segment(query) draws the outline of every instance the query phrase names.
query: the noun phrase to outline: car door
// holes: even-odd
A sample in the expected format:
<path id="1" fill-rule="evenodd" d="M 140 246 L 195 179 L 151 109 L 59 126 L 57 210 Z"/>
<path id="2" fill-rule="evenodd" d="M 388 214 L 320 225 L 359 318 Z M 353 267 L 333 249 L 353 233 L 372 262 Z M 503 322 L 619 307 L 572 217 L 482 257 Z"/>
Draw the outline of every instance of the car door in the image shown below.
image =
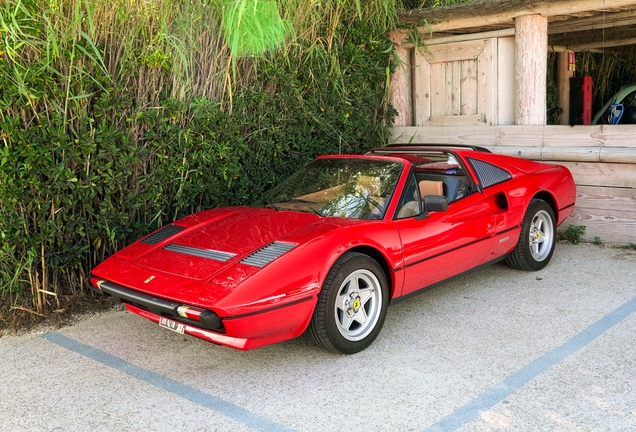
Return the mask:
<path id="1" fill-rule="evenodd" d="M 483 263 L 490 249 L 495 226 L 496 218 L 492 210 L 492 199 L 479 192 L 476 192 L 448 205 L 448 210 L 444 212 L 430 212 L 427 218 L 411 217 L 395 220 L 402 244 L 404 260 L 403 259 L 404 281 L 402 295 L 406 295 L 467 271 Z"/>
<path id="2" fill-rule="evenodd" d="M 413 217 L 400 219 L 395 222 L 401 238 L 404 258 L 404 283 L 401 295 L 409 294 L 460 274 L 505 255 L 509 247 L 507 242 L 515 233 L 506 234 L 508 206 L 505 190 L 501 185 L 512 179 L 512 175 L 502 168 L 473 156 L 463 159 L 463 166 L 471 168 L 466 173 L 471 183 L 468 195 L 450 203 L 447 211 L 431 212 L 427 218 Z"/>

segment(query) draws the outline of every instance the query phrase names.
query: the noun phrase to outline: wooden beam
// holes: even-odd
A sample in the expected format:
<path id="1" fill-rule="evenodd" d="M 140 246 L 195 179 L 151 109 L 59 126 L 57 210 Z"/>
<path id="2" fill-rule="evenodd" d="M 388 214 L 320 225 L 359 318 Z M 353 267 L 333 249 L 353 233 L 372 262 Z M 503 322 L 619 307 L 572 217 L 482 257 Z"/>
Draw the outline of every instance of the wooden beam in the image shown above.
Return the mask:
<path id="1" fill-rule="evenodd" d="M 484 126 L 448 125 L 446 126 L 397 127 L 392 129 L 392 141 L 400 143 L 438 143 L 473 145 L 483 146 L 499 153 L 538 160 L 581 161 L 621 164 L 636 164 L 636 143 L 633 139 L 636 134 L 636 125 L 554 126 Z"/>
<path id="2" fill-rule="evenodd" d="M 583 18 L 573 19 L 551 23 L 548 26 L 548 34 L 567 33 L 572 32 L 611 28 L 636 24 L 636 11 L 629 11 L 618 13 L 609 13 L 598 16 Z"/>
<path id="3" fill-rule="evenodd" d="M 560 53 L 568 51 L 574 51 L 569 48 L 570 47 L 564 46 L 558 46 L 549 45 L 548 50 L 550 52 Z M 602 53 L 605 51 L 602 49 L 587 49 L 583 50 L 586 51 L 596 53 Z"/>
<path id="4" fill-rule="evenodd" d="M 389 38 L 396 46 L 396 50 L 400 62 L 397 66 L 391 78 L 390 97 L 391 104 L 398 112 L 394 122 L 395 126 L 411 126 L 413 123 L 413 116 L 411 74 L 411 49 L 401 46 L 407 36 L 407 32 L 403 31 L 394 31 L 389 34 Z"/>
<path id="5" fill-rule="evenodd" d="M 402 22 L 410 24 L 418 23 L 426 19 L 432 31 L 448 31 L 476 27 L 512 23 L 515 18 L 519 16 L 538 14 L 546 17 L 573 14 L 582 12 L 625 7 L 636 6 L 636 0 L 538 0 L 530 2 L 526 0 L 479 0 L 473 2 L 437 8 L 416 9 L 398 14 Z"/>
<path id="6" fill-rule="evenodd" d="M 547 61 L 547 18 L 539 15 L 518 16 L 515 20 L 516 35 L 515 40 L 515 70 L 516 86 L 515 109 L 515 124 L 520 125 L 544 125 L 546 121 L 546 83 Z"/>
<path id="7" fill-rule="evenodd" d="M 430 46 L 450 43 L 461 42 L 485 39 L 506 37 L 515 35 L 515 29 L 513 28 L 508 29 L 486 32 L 474 33 L 450 36 L 442 37 L 431 39 L 426 39 L 427 32 L 424 34 L 422 40 L 426 46 Z M 402 43 L 402 47 L 414 48 L 415 44 L 410 42 Z"/>
<path id="8" fill-rule="evenodd" d="M 569 46 L 568 48 L 573 51 L 578 52 L 605 48 L 632 45 L 636 45 L 636 38 L 626 38 L 628 39 L 616 40 L 611 40 L 605 41 L 593 42 L 582 44 L 577 44 Z"/>
<path id="9" fill-rule="evenodd" d="M 570 107 L 570 78 L 574 76 L 574 70 L 569 70 L 569 61 L 570 51 L 566 51 L 557 53 L 556 64 L 557 62 L 556 77 L 556 83 L 558 90 L 558 101 L 559 105 L 563 110 L 559 118 L 559 123 L 562 125 L 569 125 Z"/>
<path id="10" fill-rule="evenodd" d="M 599 43 L 604 42 L 606 47 L 613 46 L 617 43 L 621 46 L 625 45 L 624 41 L 636 39 L 636 26 L 627 26 L 608 29 L 601 29 L 567 33 L 553 34 L 548 36 L 548 44 L 569 47 L 576 46 L 585 46 L 591 43 Z"/>

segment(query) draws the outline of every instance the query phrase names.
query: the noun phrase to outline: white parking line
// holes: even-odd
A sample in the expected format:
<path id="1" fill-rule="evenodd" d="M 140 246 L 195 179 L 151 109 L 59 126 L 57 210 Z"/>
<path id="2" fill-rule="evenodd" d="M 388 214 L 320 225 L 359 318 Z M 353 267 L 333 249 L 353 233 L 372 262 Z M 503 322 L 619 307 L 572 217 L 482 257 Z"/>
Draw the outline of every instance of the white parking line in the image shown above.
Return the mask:
<path id="1" fill-rule="evenodd" d="M 46 340 L 60 346 L 117 370 L 125 374 L 167 391 L 197 404 L 213 410 L 258 431 L 271 431 L 275 432 L 292 431 L 289 428 L 259 416 L 245 409 L 212 395 L 203 392 L 179 382 L 150 371 L 130 363 L 118 357 L 79 342 L 55 332 L 41 336 Z"/>
<path id="2" fill-rule="evenodd" d="M 482 412 L 486 411 L 502 401 L 508 396 L 550 368 L 586 346 L 598 337 L 636 311 L 636 297 L 635 297 L 564 343 L 560 346 L 540 357 L 517 372 L 511 375 L 470 402 L 458 409 L 453 413 L 441 419 L 436 423 L 425 430 L 427 432 L 439 431 L 444 432 L 457 430 L 475 418 Z"/>

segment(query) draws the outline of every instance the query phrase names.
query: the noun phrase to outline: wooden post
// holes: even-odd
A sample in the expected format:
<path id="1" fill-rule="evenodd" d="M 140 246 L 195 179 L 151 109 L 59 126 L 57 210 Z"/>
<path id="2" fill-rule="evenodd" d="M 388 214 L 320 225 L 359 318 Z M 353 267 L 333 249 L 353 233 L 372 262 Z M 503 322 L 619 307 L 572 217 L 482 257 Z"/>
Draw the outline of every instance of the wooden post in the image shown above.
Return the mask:
<path id="1" fill-rule="evenodd" d="M 569 125 L 570 109 L 570 78 L 574 76 L 574 71 L 569 69 L 569 56 L 571 51 L 557 52 L 557 65 L 556 76 L 558 91 L 558 100 L 559 106 L 563 109 L 563 113 L 560 115 L 559 122 L 560 125 Z"/>
<path id="2" fill-rule="evenodd" d="M 516 94 L 515 104 L 516 108 L 516 125 L 546 125 L 546 81 L 547 59 L 547 18 L 540 15 L 528 15 L 515 18 L 515 44 L 516 58 L 515 62 Z"/>
<path id="3" fill-rule="evenodd" d="M 393 106 L 398 112 L 394 122 L 394 126 L 411 126 L 413 122 L 412 90 L 411 89 L 411 48 L 402 47 L 402 43 L 407 36 L 407 31 L 394 31 L 389 33 L 389 38 L 396 46 L 396 51 L 400 61 L 395 70 L 391 78 L 390 101 Z"/>

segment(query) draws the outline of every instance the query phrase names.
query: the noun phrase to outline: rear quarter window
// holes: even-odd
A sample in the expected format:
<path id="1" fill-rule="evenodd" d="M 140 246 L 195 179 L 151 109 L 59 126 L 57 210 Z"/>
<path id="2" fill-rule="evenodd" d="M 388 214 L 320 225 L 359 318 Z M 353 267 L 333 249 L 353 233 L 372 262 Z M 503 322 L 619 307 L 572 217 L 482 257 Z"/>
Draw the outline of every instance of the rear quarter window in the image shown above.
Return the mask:
<path id="1" fill-rule="evenodd" d="M 506 181 L 512 178 L 511 174 L 505 170 L 490 163 L 472 158 L 467 158 L 468 161 L 476 175 L 482 188 L 486 188 Z"/>

